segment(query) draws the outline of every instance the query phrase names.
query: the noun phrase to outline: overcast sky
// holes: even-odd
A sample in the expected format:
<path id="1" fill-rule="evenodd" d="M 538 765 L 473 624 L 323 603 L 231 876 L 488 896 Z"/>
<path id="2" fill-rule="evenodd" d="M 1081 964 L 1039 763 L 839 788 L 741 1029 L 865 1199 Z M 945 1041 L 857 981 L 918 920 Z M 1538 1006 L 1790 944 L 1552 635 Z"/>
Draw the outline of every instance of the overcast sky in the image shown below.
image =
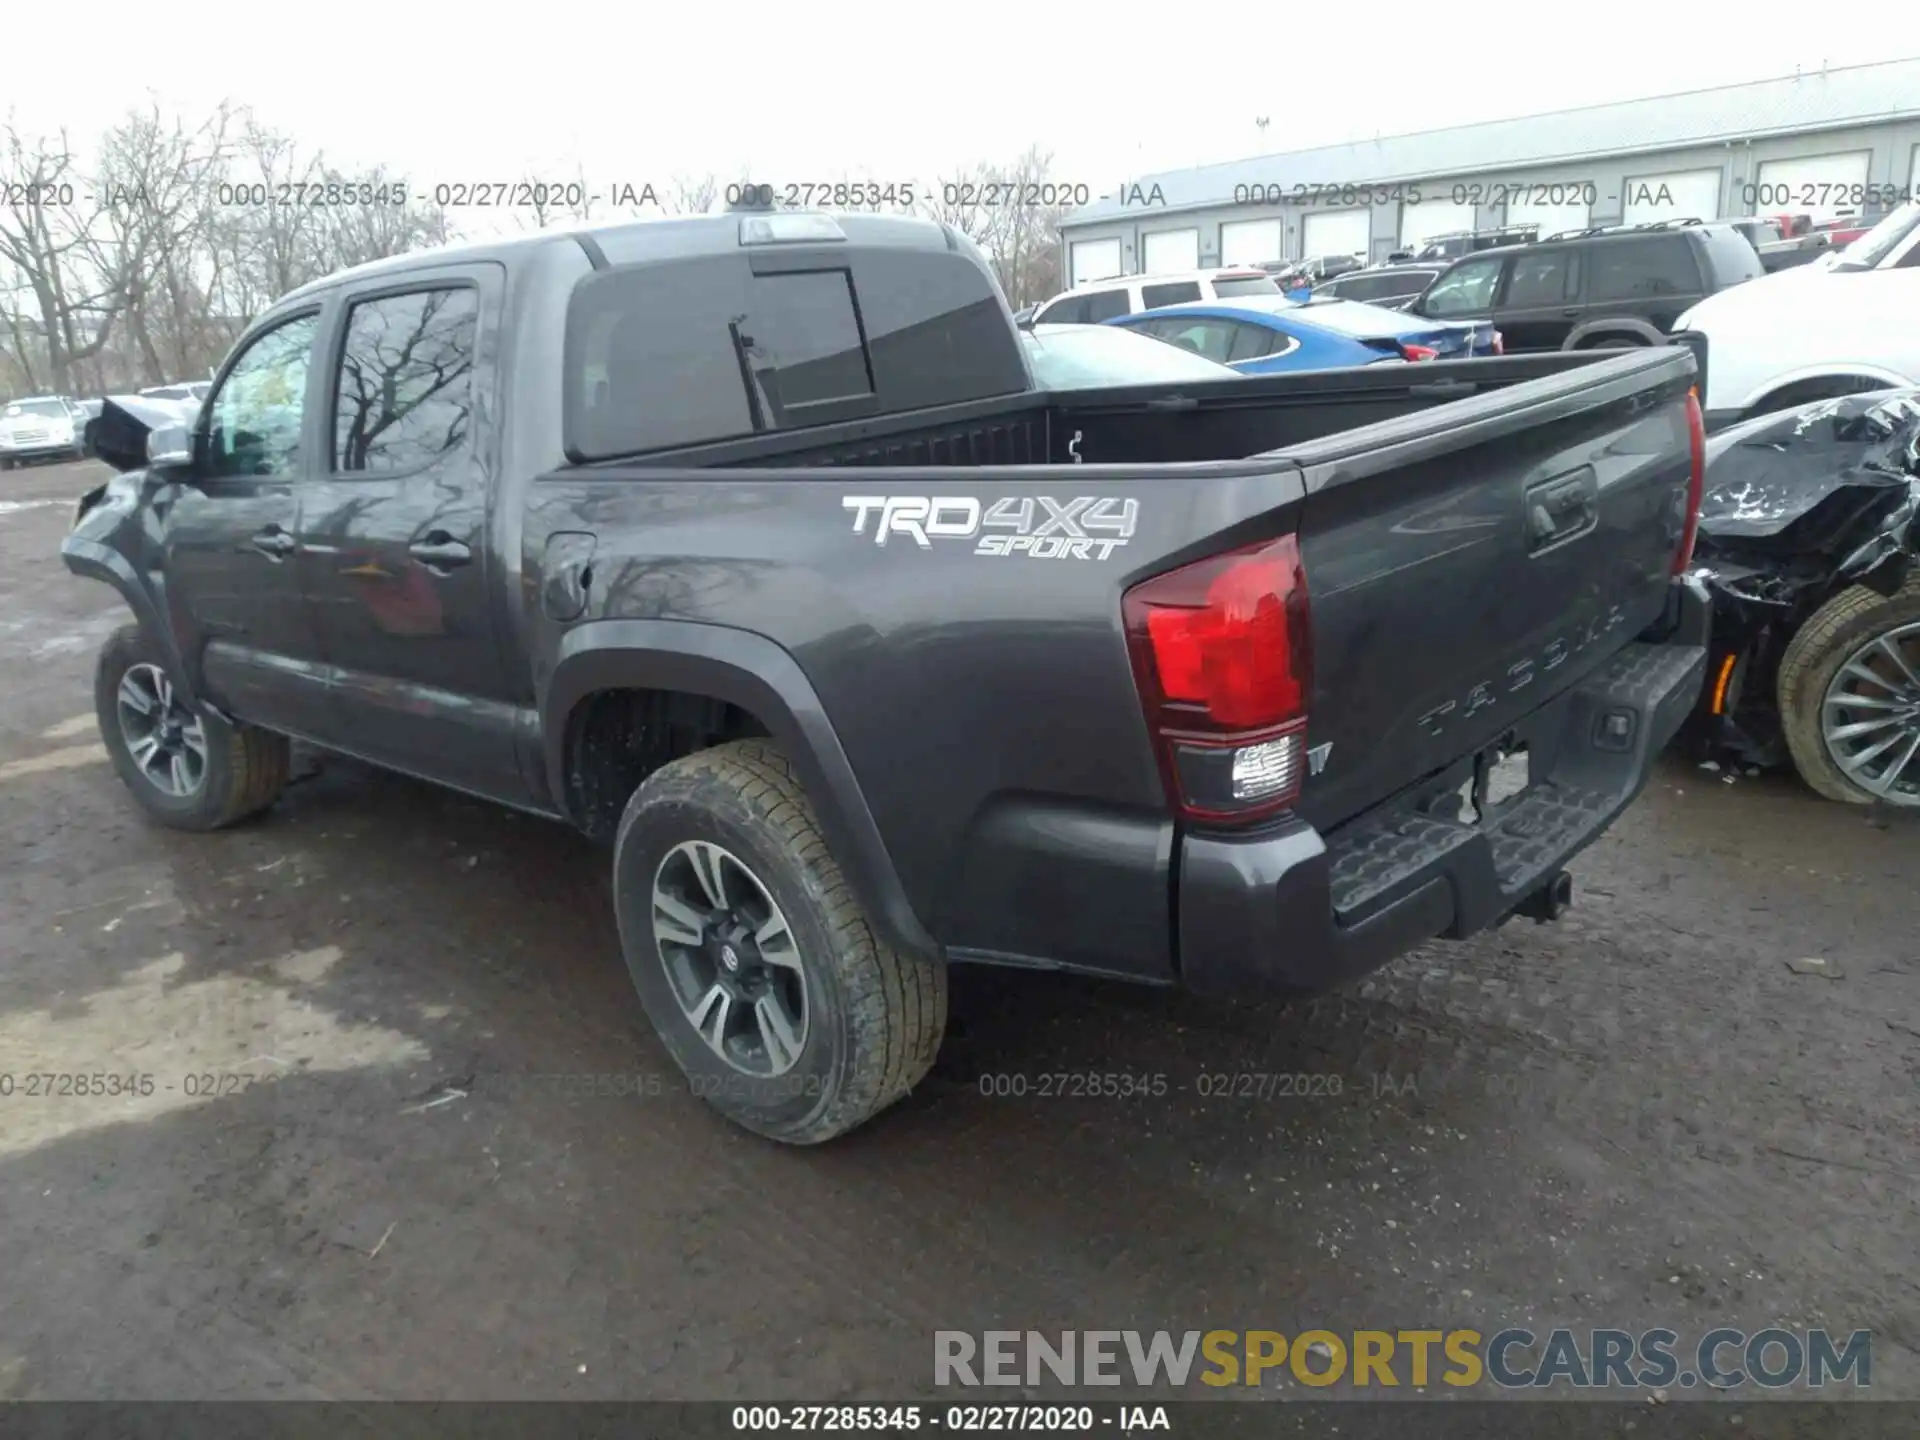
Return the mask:
<path id="1" fill-rule="evenodd" d="M 462 180 L 509 180 L 550 169 L 569 180 L 578 162 L 593 185 L 655 182 L 706 171 L 783 182 L 825 177 L 927 182 L 974 161 L 1009 158 L 1034 141 L 1055 152 L 1054 178 L 1102 190 L 1152 170 L 1710 86 L 1889 57 L 1881 25 L 1730 24 L 1710 7 L 1617 3 L 1599 8 L 1396 6 L 1104 6 L 1112 25 L 1088 24 L 1092 9 L 990 0 L 943 6 L 862 3 L 423 6 L 343 0 L 319 7 L 199 0 L 177 10 L 130 12 L 130 43 L 112 43 L 114 5 L 91 11 L 67 43 L 52 24 L 8 70 L 0 101 L 20 129 L 90 136 L 149 95 L 193 113 L 233 100 L 348 169 L 383 161 L 419 190 Z M 41 28 L 24 14 L 8 33 L 18 43 Z"/>

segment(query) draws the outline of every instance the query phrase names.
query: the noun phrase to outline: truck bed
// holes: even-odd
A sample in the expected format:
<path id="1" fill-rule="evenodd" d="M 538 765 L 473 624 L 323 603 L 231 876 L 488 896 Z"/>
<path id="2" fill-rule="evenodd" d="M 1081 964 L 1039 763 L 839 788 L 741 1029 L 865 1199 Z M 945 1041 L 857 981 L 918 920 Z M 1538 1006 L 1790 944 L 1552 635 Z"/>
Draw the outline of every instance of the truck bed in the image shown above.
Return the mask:
<path id="1" fill-rule="evenodd" d="M 1250 377 L 1195 385 L 1158 385 L 1077 391 L 1066 397 L 1029 396 L 980 402 L 791 434 L 772 434 L 663 451 L 588 467 L 596 472 L 637 466 L 649 469 L 850 466 L 998 466 L 1070 463 L 1176 463 L 1247 458 L 1611 360 L 1618 352 L 1554 352 L 1514 357 Z"/>

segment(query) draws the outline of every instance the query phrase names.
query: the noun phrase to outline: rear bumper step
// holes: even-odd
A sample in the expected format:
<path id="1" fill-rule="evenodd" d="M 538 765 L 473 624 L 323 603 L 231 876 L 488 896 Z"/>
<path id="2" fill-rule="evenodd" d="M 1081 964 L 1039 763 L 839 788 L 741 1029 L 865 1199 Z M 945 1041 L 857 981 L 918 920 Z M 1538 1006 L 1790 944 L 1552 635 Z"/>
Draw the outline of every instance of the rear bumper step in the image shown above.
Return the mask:
<path id="1" fill-rule="evenodd" d="M 1704 681 L 1706 650 L 1698 623 L 1680 625 L 1672 643 L 1632 643 L 1597 673 L 1527 718 L 1516 734 L 1529 751 L 1530 783 L 1518 796 L 1467 824 L 1447 800 L 1473 772 L 1473 756 L 1324 837 L 1296 820 L 1254 837 L 1185 836 L 1179 862 L 1179 965 L 1188 987 L 1210 993 L 1314 993 L 1342 983 L 1431 938 L 1471 936 L 1518 912 L 1555 914 L 1567 898 L 1553 893 L 1569 860 L 1604 831 L 1638 794 L 1654 759 L 1687 718 Z"/>

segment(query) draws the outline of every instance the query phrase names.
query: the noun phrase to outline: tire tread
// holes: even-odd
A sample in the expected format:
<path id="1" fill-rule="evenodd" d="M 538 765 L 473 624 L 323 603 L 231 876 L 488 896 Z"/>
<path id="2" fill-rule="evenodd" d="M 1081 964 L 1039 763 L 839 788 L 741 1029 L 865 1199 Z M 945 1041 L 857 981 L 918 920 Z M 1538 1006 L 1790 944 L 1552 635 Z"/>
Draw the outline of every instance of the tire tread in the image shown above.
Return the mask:
<path id="1" fill-rule="evenodd" d="M 946 1028 L 948 991 L 946 969 L 937 959 L 898 951 L 878 938 L 820 829 L 813 808 L 789 759 L 772 741 L 750 739 L 723 744 L 682 757 L 654 773 L 634 798 L 637 804 L 700 784 L 722 785 L 747 804 L 773 844 L 812 879 L 842 987 L 857 1060 L 842 1086 L 805 1120 L 768 1134 L 787 1143 L 816 1144 L 846 1133 L 906 1096 L 931 1068 Z"/>

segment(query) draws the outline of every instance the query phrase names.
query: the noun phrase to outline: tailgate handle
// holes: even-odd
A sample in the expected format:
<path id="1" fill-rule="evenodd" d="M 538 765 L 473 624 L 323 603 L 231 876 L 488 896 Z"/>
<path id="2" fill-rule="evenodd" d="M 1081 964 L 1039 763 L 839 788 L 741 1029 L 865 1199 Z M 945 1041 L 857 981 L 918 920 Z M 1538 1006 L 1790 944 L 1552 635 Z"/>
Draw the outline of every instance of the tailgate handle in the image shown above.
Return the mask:
<path id="1" fill-rule="evenodd" d="M 1598 480 L 1590 466 L 1577 471 L 1536 483 L 1528 488 L 1525 495 L 1528 520 L 1529 553 L 1534 554 L 1583 535 L 1596 527 L 1598 516 Z"/>

